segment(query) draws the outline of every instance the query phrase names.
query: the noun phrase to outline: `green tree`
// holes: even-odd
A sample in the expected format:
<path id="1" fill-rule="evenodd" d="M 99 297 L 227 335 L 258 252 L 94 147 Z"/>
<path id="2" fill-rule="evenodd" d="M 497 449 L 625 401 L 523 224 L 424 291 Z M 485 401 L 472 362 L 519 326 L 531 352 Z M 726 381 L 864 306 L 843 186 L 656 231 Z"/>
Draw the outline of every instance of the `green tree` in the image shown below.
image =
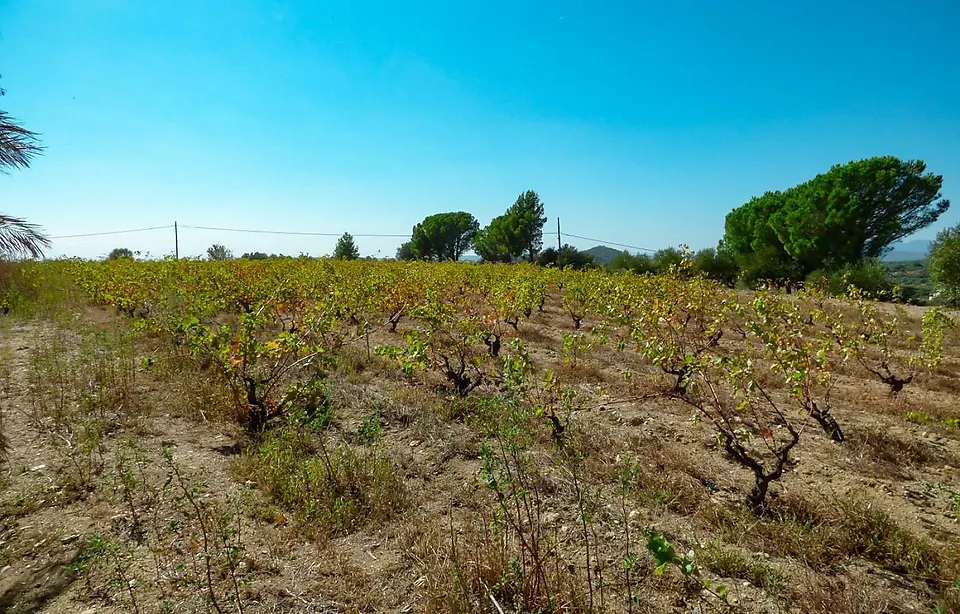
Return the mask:
<path id="1" fill-rule="evenodd" d="M 863 260 L 882 256 L 894 242 L 934 222 L 949 206 L 949 201 L 941 198 L 942 176 L 927 173 L 924 161 L 903 161 L 892 156 L 883 156 L 838 165 L 806 182 L 783 192 L 769 192 L 734 210 L 727 216 L 724 243 L 732 250 L 747 280 L 772 279 L 797 282 L 816 270 L 835 271 Z"/>
<path id="2" fill-rule="evenodd" d="M 719 248 L 706 248 L 697 252 L 694 257 L 694 262 L 697 269 L 710 278 L 731 287 L 735 285 L 739 275 L 739 268 L 732 254 L 721 241 Z"/>
<path id="3" fill-rule="evenodd" d="M 577 270 L 587 269 L 596 266 L 595 259 L 589 254 L 579 250 L 573 246 L 566 244 L 559 251 L 555 248 L 551 247 L 544 250 L 537 255 L 536 263 L 542 266 L 553 266 L 570 267 Z"/>
<path id="4" fill-rule="evenodd" d="M 493 219 L 489 225 L 477 233 L 474 242 L 474 249 L 484 262 L 498 262 L 502 263 L 514 261 L 522 253 L 522 249 L 516 236 L 514 224 L 506 213 Z"/>
<path id="5" fill-rule="evenodd" d="M 520 195 L 504 214 L 493 219 L 489 225 L 478 233 L 475 242 L 475 250 L 484 261 L 499 262 L 510 262 L 523 257 L 532 263 L 542 247 L 543 228 L 547 219 L 544 214 L 544 206 L 537 192 L 529 190 Z"/>
<path id="6" fill-rule="evenodd" d="M 345 232 L 339 239 L 335 247 L 333 258 L 340 260 L 355 260 L 360 257 L 360 253 L 351 234 Z"/>
<path id="7" fill-rule="evenodd" d="M 479 224 L 472 214 L 461 211 L 435 214 L 427 217 L 420 223 L 414 226 L 410 243 L 410 248 L 416 258 L 440 261 L 445 260 L 459 260 L 463 253 L 471 247 L 479 228 Z"/>
<path id="8" fill-rule="evenodd" d="M 521 249 L 520 255 L 525 255 L 527 260 L 533 262 L 542 247 L 543 228 L 547 220 L 544 211 L 544 206 L 538 194 L 532 190 L 528 190 L 519 196 L 513 205 L 507 210 L 507 214 L 514 226 L 514 233 L 517 244 Z"/>
<path id="9" fill-rule="evenodd" d="M 215 244 L 207 249 L 207 258 L 211 261 L 222 261 L 229 260 L 233 258 L 232 252 L 224 246 L 219 244 Z"/>
<path id="10" fill-rule="evenodd" d="M 609 265 L 609 269 L 613 271 L 630 271 L 637 274 L 655 273 L 655 267 L 652 259 L 649 254 L 631 254 L 624 249 Z"/>
<path id="11" fill-rule="evenodd" d="M 941 299 L 948 304 L 955 306 L 960 306 L 960 224 L 939 232 L 935 241 L 931 248 L 929 257 L 931 278 Z"/>
<path id="12" fill-rule="evenodd" d="M 417 256 L 413 249 L 412 243 L 408 241 L 401 244 L 398 248 L 396 254 L 396 259 L 402 261 L 409 261 L 416 260 Z"/>
<path id="13" fill-rule="evenodd" d="M 126 248 L 114 248 L 107 256 L 107 260 L 126 259 L 134 259 L 134 253 L 130 249 Z"/>
<path id="14" fill-rule="evenodd" d="M 812 272 L 807 276 L 806 284 L 820 289 L 831 294 L 842 296 L 847 294 L 851 285 L 873 297 L 886 298 L 890 297 L 894 286 L 888 275 L 886 268 L 877 259 L 867 258 L 858 262 L 846 265 L 835 271 L 820 270 Z"/>
<path id="15" fill-rule="evenodd" d="M 676 248 L 671 247 L 659 250 L 653 254 L 652 259 L 654 270 L 657 274 L 662 274 L 668 272 L 671 267 L 677 267 L 681 265 L 684 257 L 682 252 Z"/>

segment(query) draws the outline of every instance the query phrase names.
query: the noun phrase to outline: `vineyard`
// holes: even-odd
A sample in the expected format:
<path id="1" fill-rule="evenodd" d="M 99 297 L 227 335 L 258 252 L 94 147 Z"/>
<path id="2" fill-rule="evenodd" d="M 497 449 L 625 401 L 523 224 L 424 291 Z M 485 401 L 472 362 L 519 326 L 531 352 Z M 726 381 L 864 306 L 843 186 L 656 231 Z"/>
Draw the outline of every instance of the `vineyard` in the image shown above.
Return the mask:
<path id="1" fill-rule="evenodd" d="M 877 303 L 853 288 L 842 300 L 817 291 L 733 290 L 701 276 L 686 262 L 659 276 L 512 265 L 311 260 L 29 262 L 3 269 L 0 332 L 0 426 L 7 448 L 0 478 L 0 610 L 59 612 L 939 612 L 960 612 L 960 331 L 950 311 Z"/>

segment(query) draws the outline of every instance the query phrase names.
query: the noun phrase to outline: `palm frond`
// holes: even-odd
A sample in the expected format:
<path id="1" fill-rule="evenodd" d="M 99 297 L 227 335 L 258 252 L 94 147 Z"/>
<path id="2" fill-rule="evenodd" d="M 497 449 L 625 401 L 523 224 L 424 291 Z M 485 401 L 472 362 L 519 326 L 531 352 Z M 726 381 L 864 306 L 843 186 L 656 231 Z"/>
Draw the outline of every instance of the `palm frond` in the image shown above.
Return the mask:
<path id="1" fill-rule="evenodd" d="M 6 173 L 10 169 L 27 168 L 32 158 L 41 153 L 43 149 L 39 144 L 38 135 L 17 123 L 9 114 L 0 109 L 0 173 Z"/>
<path id="2" fill-rule="evenodd" d="M 36 258 L 43 256 L 43 247 L 50 247 L 50 241 L 41 231 L 39 226 L 29 223 L 22 219 L 0 214 L 0 254 L 11 254 L 15 256 L 26 256 Z"/>

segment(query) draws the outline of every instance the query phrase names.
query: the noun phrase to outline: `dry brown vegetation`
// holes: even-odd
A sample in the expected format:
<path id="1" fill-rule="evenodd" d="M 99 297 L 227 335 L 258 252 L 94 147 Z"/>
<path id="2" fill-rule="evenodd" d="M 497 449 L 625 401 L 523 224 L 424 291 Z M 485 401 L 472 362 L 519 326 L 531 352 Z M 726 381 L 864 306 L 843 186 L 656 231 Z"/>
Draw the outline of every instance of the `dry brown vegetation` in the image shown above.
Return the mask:
<path id="1" fill-rule="evenodd" d="M 844 428 L 844 441 L 836 441 L 791 405 L 787 418 L 802 426 L 803 441 L 793 449 L 760 514 L 744 503 L 754 477 L 723 453 L 724 444 L 708 420 L 694 421 L 689 394 L 675 386 L 678 377 L 636 352 L 617 350 L 616 341 L 630 332 L 588 310 L 575 330 L 570 309 L 581 315 L 568 286 L 548 292 L 542 311 L 534 309 L 516 327 L 500 329 L 503 364 L 467 395 L 457 395 L 441 371 L 407 372 L 374 348 L 397 344 L 398 335 L 416 325 L 401 319 L 396 334 L 383 325 L 333 348 L 313 389 L 297 389 L 296 406 L 253 437 L 237 408 L 237 391 L 213 367 L 117 310 L 66 298 L 62 307 L 0 322 L 0 387 L 4 433 L 11 443 L 0 490 L 0 610 L 11 612 L 713 612 L 960 612 L 960 431 L 954 421 L 960 414 L 960 334 L 946 332 L 941 365 L 924 371 L 895 395 L 856 360 L 845 363 L 828 389 L 832 414 Z M 677 558 L 660 572 L 649 539 L 666 538 Z M 764 371 L 757 381 L 777 399 L 788 397 L 782 380 Z M 732 327 L 715 345 L 734 349 L 744 343 Z M 569 334 L 606 334 L 605 342 L 583 336 L 573 348 Z M 923 311 L 913 310 L 909 324 L 919 332 Z"/>

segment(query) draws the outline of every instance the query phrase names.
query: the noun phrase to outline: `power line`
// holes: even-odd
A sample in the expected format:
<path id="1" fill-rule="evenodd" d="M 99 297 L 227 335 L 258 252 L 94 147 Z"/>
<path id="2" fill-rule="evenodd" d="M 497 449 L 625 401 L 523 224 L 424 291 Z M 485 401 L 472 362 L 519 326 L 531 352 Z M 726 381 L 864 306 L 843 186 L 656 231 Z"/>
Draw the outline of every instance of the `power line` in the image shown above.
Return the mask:
<path id="1" fill-rule="evenodd" d="M 282 231 L 199 226 L 191 226 L 180 224 L 181 228 L 211 231 L 295 236 L 340 237 L 342 233 L 332 233 L 297 231 Z M 151 231 L 173 229 L 175 225 L 166 225 L 153 227 L 67 235 L 53 236 L 49 239 L 66 239 L 113 235 Z M 654 249 L 598 239 L 565 232 L 564 236 L 595 242 L 601 244 L 648 252 L 657 252 Z M 352 234 L 351 236 L 369 238 L 410 238 L 411 234 L 368 233 Z M 559 235 L 557 231 L 542 233 L 546 235 Z"/>
<path id="2" fill-rule="evenodd" d="M 122 234 L 167 229 L 172 229 L 174 225 L 170 225 L 166 226 L 161 226 L 145 228 L 124 230 L 110 231 L 80 234 L 55 236 L 48 237 L 51 239 L 60 239 L 77 238 L 98 236 Z"/>
<path id="3" fill-rule="evenodd" d="M 240 229 L 216 227 L 196 226 L 180 225 L 181 228 L 195 229 L 212 231 L 233 232 L 261 234 L 287 235 L 310 236 L 339 237 L 343 233 L 332 233 L 289 231 L 258 230 L 250 229 Z M 351 234 L 355 237 L 405 238 L 409 238 L 411 234 L 385 234 L 367 233 L 365 234 Z"/>
<path id="4" fill-rule="evenodd" d="M 576 235 L 565 231 L 564 236 L 572 237 L 584 240 L 593 241 L 601 244 L 610 245 L 626 248 L 650 252 L 654 253 L 658 250 L 613 242 Z"/>

